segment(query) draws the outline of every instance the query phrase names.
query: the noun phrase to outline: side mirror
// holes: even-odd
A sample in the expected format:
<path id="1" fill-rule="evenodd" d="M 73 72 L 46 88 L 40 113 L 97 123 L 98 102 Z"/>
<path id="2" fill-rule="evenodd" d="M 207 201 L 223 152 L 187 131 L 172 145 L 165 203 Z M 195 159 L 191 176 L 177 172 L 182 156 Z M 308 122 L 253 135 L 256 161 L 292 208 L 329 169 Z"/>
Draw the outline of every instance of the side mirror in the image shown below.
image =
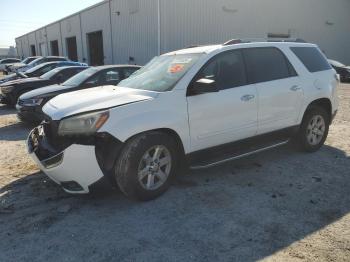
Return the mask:
<path id="1" fill-rule="evenodd" d="M 193 83 L 189 91 L 189 95 L 197 95 L 206 93 L 210 93 L 217 92 L 219 91 L 216 84 L 215 80 L 208 79 L 204 78 L 202 78 Z"/>

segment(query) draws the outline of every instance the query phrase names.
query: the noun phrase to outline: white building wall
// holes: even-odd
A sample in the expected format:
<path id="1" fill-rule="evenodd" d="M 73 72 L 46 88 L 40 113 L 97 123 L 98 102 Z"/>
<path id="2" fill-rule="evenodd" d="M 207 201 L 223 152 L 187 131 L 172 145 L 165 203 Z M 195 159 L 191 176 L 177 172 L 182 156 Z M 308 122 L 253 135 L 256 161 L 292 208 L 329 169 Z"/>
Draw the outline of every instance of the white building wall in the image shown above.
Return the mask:
<path id="1" fill-rule="evenodd" d="M 158 19 L 157 18 L 158 14 L 157 9 L 157 0 L 139 1 L 141 0 L 113 0 L 111 3 L 111 16 L 113 40 L 114 63 L 121 64 L 146 64 L 153 56 L 157 55 L 157 39 L 158 35 L 157 24 Z M 134 58 L 134 62 L 129 60 L 130 57 Z"/>
<path id="2" fill-rule="evenodd" d="M 28 46 L 30 54 L 31 54 L 30 47 L 32 45 L 34 45 L 36 49 L 36 53 L 38 56 L 39 52 L 38 54 L 39 49 L 38 51 L 38 46 L 36 40 L 36 33 L 34 32 L 30 33 L 27 36 L 28 40 L 27 38 L 28 42 Z"/>
<path id="3" fill-rule="evenodd" d="M 19 57 L 21 58 L 24 57 L 24 53 L 23 48 L 22 38 L 18 38 L 17 40 L 16 38 L 16 46 L 18 58 Z"/>
<path id="4" fill-rule="evenodd" d="M 23 53 L 24 57 L 32 56 L 31 55 L 31 53 L 29 47 L 30 49 L 28 41 L 28 35 L 24 35 L 26 36 L 23 36 L 19 38 L 22 44 L 22 48 L 21 46 Z"/>
<path id="5" fill-rule="evenodd" d="M 298 37 L 319 45 L 329 57 L 343 61 L 350 64 L 350 52 L 347 51 L 350 44 L 350 1 L 346 0 L 331 1 L 327 0 L 277 0 L 218 0 L 214 1 L 192 0 L 161 0 L 161 51 L 165 52 L 196 44 L 203 44 L 222 43 L 233 38 L 266 38 L 268 33 L 288 34 L 292 37 Z"/>
<path id="6" fill-rule="evenodd" d="M 292 37 L 302 38 L 309 42 L 318 44 L 328 57 L 350 64 L 350 53 L 348 49 L 350 45 L 350 0 L 344 0 L 292 0 L 169 0 L 160 0 L 160 37 L 160 49 L 162 53 L 193 45 L 221 43 L 233 38 L 266 38 L 268 33 L 279 34 L 288 34 Z M 158 0 L 110 0 L 84 10 L 80 13 L 62 20 L 61 24 L 62 38 L 59 42 L 61 53 L 66 54 L 65 37 L 76 35 L 79 60 L 88 62 L 87 33 L 102 30 L 104 46 L 105 64 L 118 63 L 128 63 L 131 56 L 135 59 L 134 63 L 144 64 L 158 53 Z M 44 40 L 39 36 L 42 29 L 37 31 L 36 37 L 40 39 L 36 42 L 34 32 L 24 36 L 27 40 L 24 50 L 28 54 L 30 54 L 29 44 L 36 44 L 37 55 L 39 53 L 39 43 Z M 56 26 L 48 25 L 48 38 L 55 40 L 59 34 Z M 68 24 L 72 24 L 69 31 Z"/>
<path id="7" fill-rule="evenodd" d="M 83 52 L 84 56 L 83 59 L 85 58 L 88 63 L 89 61 L 87 38 L 87 34 L 93 32 L 99 31 L 103 30 L 103 35 L 104 57 L 105 55 L 104 64 L 112 64 L 112 51 L 111 38 L 110 15 L 109 2 L 105 2 L 104 4 L 99 5 L 95 7 L 82 12 L 81 15 L 82 28 L 83 40 Z"/>
<path id="8" fill-rule="evenodd" d="M 77 47 L 78 60 L 83 62 L 83 47 L 81 30 L 80 21 L 80 15 L 78 14 L 63 20 L 61 22 L 62 41 L 63 45 L 63 54 L 64 56 L 68 56 L 66 39 L 70 37 L 76 37 Z"/>
<path id="9" fill-rule="evenodd" d="M 37 55 L 45 56 L 49 55 L 48 50 L 49 50 L 48 48 L 47 37 L 46 28 L 42 28 L 36 31 L 35 30 L 36 45 L 37 43 L 36 49 Z"/>
<path id="10" fill-rule="evenodd" d="M 57 23 L 53 24 L 52 24 L 46 27 L 47 41 L 47 45 L 48 53 L 49 55 L 53 55 L 51 49 L 51 47 L 50 42 L 53 41 L 57 40 L 58 41 L 58 45 L 59 55 L 61 55 L 63 54 L 62 41 L 61 35 L 60 22 Z"/>

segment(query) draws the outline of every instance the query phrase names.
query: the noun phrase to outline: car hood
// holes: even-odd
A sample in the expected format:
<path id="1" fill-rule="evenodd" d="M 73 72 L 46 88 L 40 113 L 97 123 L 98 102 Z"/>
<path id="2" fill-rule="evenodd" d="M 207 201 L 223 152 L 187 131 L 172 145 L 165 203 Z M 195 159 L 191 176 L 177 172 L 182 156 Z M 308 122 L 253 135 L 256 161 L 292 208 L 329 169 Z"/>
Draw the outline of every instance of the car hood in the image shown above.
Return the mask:
<path id="1" fill-rule="evenodd" d="M 64 86 L 56 84 L 55 84 L 53 85 L 52 85 L 36 89 L 32 91 L 26 93 L 21 96 L 21 99 L 31 99 L 35 97 L 43 97 L 47 96 L 52 93 L 54 93 L 60 91 L 69 92 L 69 88 L 70 89 L 74 88 L 74 86 Z"/>
<path id="2" fill-rule="evenodd" d="M 47 80 L 42 79 L 35 77 L 31 78 L 22 78 L 11 81 L 4 83 L 7 85 L 11 85 L 24 84 L 36 82 L 47 81 Z"/>
<path id="3" fill-rule="evenodd" d="M 27 65 L 23 63 L 15 63 L 11 65 L 14 69 L 15 68 L 21 67 Z"/>
<path id="4" fill-rule="evenodd" d="M 6 76 L 5 77 L 0 79 L 0 84 L 6 83 L 10 81 L 12 81 L 18 78 L 19 77 L 15 74 L 11 74 Z"/>
<path id="5" fill-rule="evenodd" d="M 53 120 L 61 120 L 61 119 L 72 115 L 111 108 L 142 101 L 153 99 L 157 97 L 159 93 L 116 86 L 103 86 L 62 94 L 57 96 L 49 101 L 43 108 L 43 112 L 49 116 Z"/>

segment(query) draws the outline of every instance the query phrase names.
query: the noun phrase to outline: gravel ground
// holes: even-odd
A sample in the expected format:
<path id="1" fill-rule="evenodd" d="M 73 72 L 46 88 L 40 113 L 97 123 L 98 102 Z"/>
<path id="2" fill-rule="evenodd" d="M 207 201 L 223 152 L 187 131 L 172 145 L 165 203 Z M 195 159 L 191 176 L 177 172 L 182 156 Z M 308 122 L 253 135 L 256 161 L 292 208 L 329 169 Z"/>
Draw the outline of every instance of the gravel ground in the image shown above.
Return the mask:
<path id="1" fill-rule="evenodd" d="M 326 144 L 319 152 L 312 154 L 298 152 L 289 146 L 277 149 L 218 167 L 198 172 L 190 172 L 179 177 L 172 188 L 164 195 L 155 201 L 144 203 L 128 201 L 119 191 L 106 191 L 96 195 L 76 196 L 68 195 L 41 173 L 27 156 L 24 141 L 30 128 L 18 122 L 13 111 L 4 107 L 0 107 L 0 144 L 2 151 L 0 159 L 0 261 L 210 261 L 350 261 L 350 103 L 350 85 L 342 85 L 340 89 L 341 104 L 339 113 L 332 127 Z"/>

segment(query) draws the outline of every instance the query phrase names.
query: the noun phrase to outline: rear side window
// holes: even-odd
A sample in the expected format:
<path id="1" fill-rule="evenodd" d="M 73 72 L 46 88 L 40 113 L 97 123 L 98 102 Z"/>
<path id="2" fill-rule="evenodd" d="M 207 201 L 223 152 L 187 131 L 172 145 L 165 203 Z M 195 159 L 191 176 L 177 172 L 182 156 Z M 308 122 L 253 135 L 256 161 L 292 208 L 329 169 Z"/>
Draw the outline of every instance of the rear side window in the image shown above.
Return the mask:
<path id="1" fill-rule="evenodd" d="M 328 70 L 332 69 L 328 62 L 318 49 L 314 47 L 291 47 L 292 52 L 294 53 L 305 66 L 308 70 L 308 71 L 312 73 L 322 71 Z"/>
<path id="2" fill-rule="evenodd" d="M 270 81 L 292 77 L 297 75 L 293 67 L 282 52 L 278 49 L 273 47 L 269 48 L 251 48 L 243 50 L 246 63 L 249 81 L 251 83 L 257 83 Z"/>

